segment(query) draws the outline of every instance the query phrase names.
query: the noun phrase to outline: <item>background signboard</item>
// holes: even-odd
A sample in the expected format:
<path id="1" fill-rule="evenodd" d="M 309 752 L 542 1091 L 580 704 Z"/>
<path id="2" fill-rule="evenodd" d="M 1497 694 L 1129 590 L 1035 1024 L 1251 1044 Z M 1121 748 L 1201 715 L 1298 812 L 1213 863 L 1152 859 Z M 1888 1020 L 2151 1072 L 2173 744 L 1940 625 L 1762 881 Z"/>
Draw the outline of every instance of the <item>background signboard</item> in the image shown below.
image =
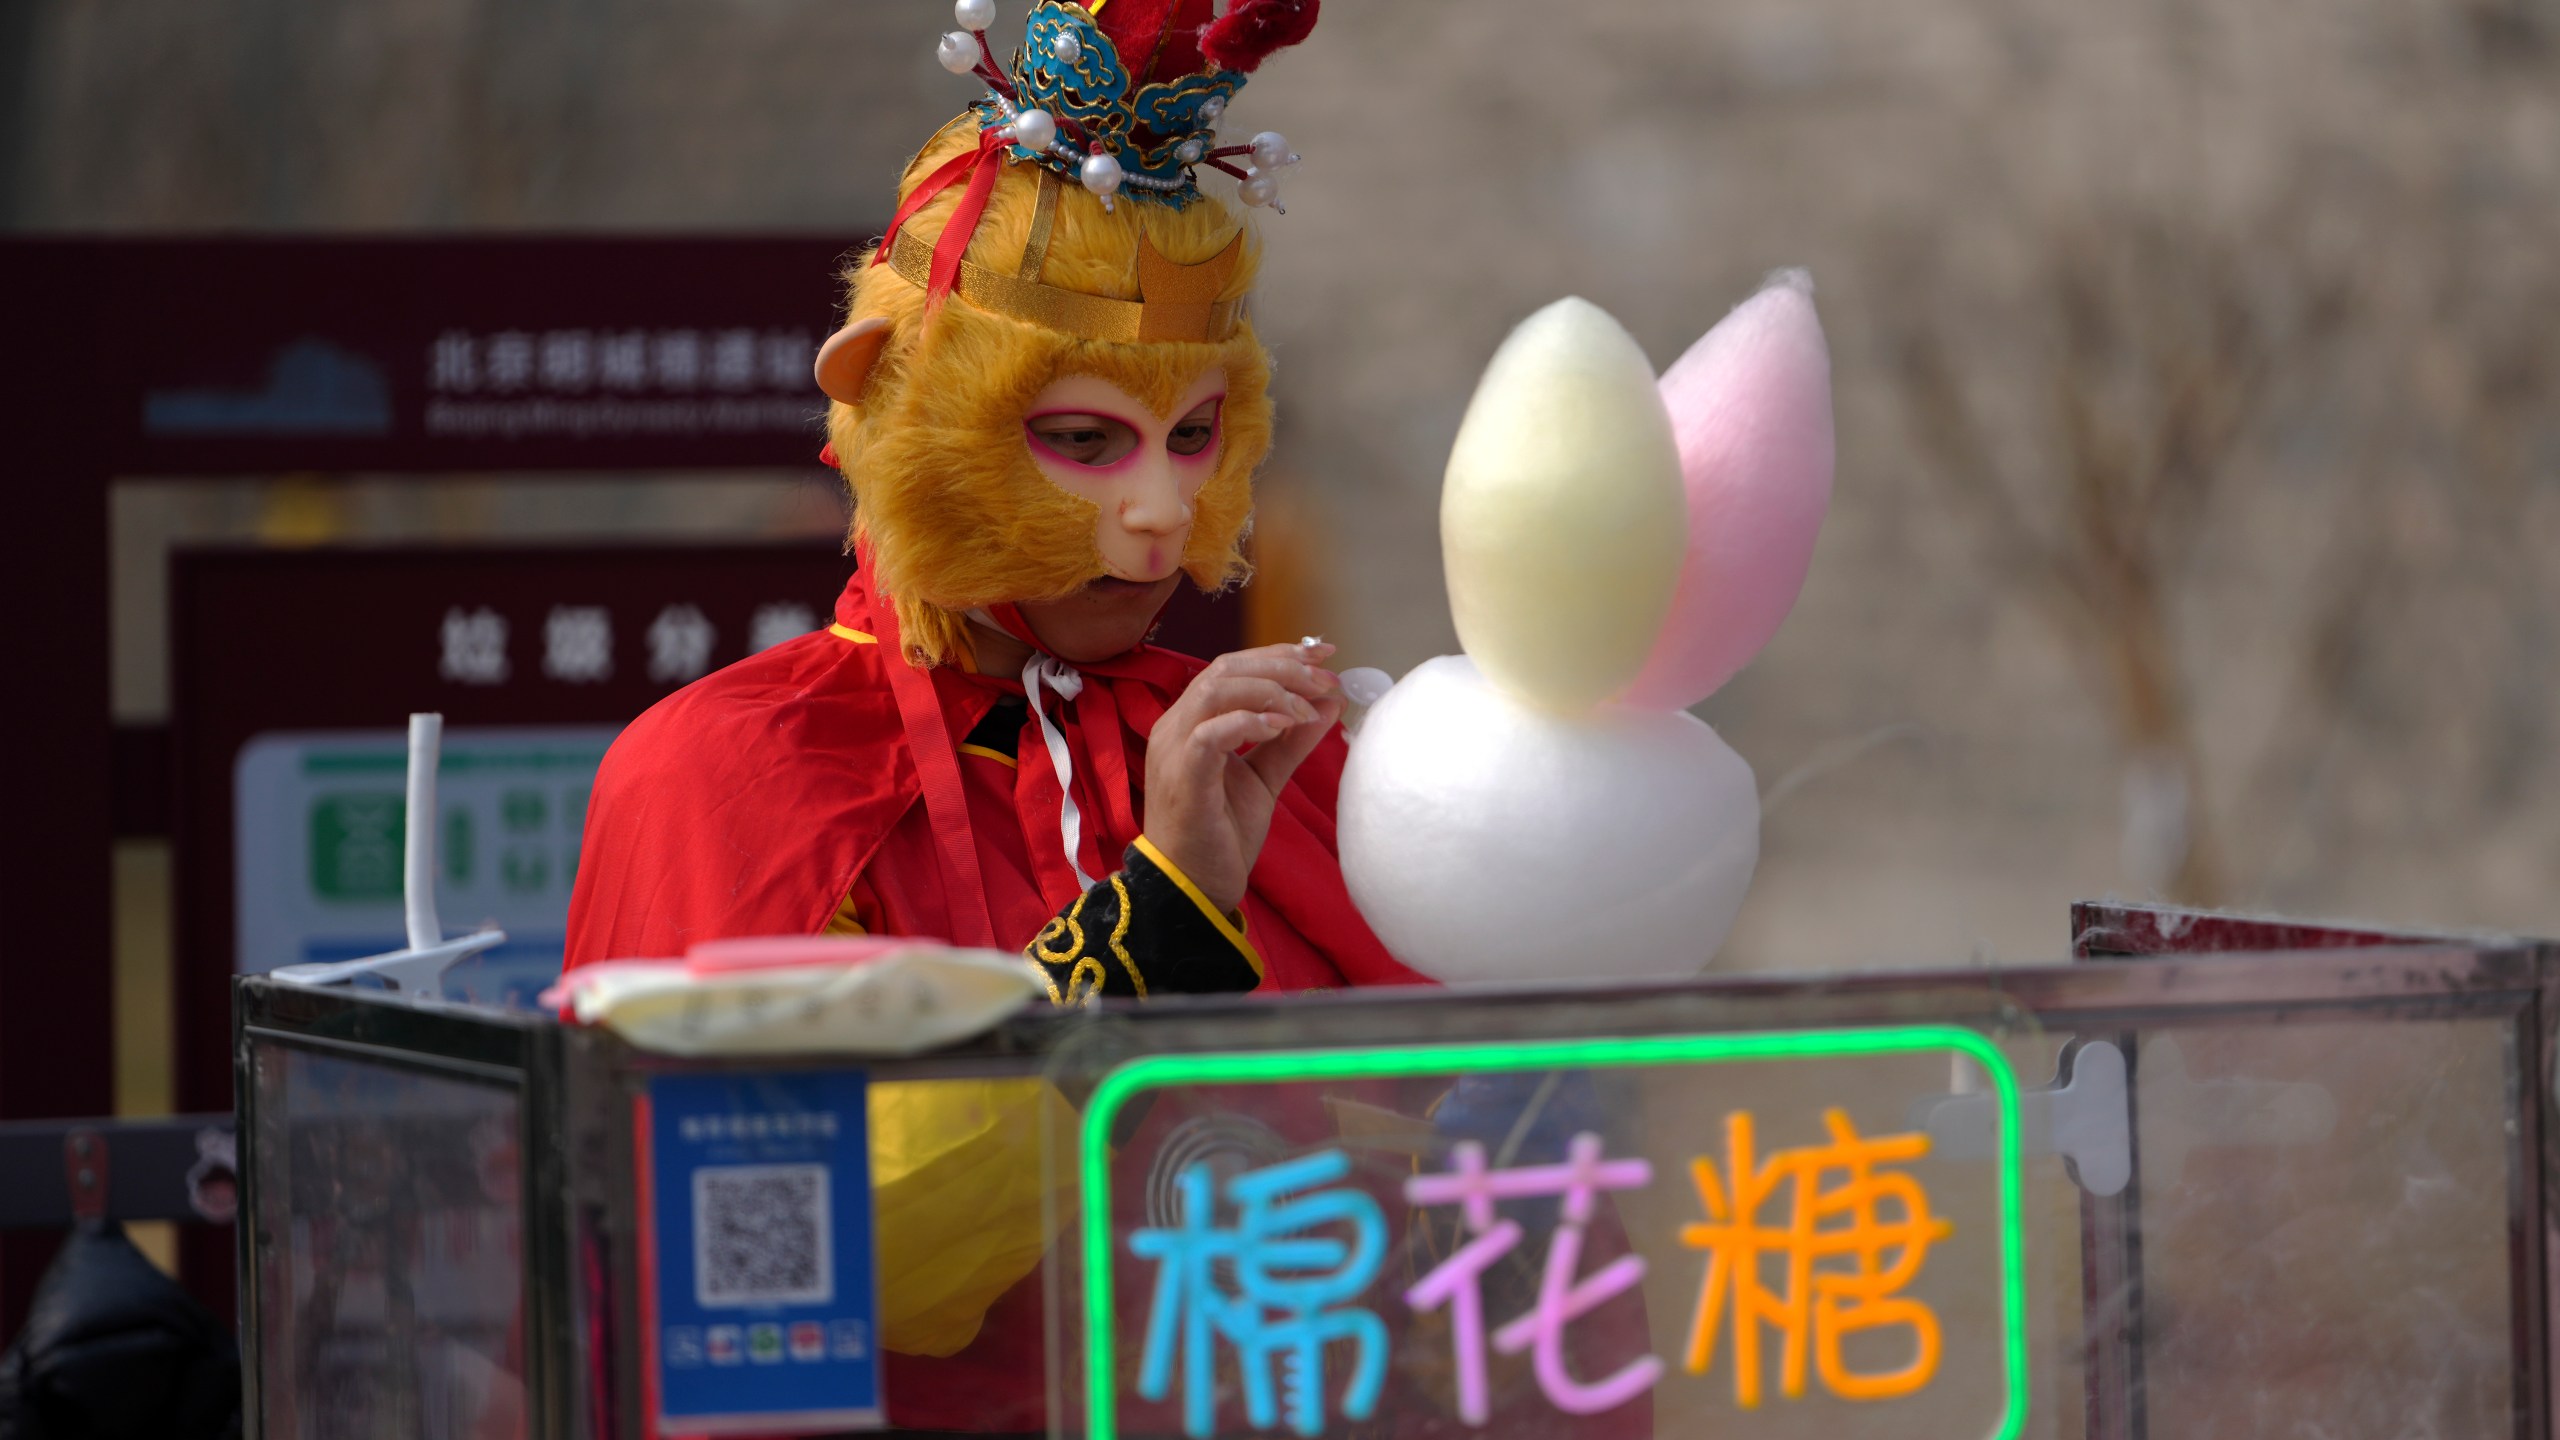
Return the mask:
<path id="1" fill-rule="evenodd" d="M 154 735 L 116 733 L 109 705 L 109 491 L 113 478 L 340 472 L 429 477 L 469 473 L 811 466 L 823 402 L 803 371 L 785 383 L 779 356 L 811 347 L 835 322 L 841 264 L 868 237 L 852 230 L 784 235 L 0 238 L 12 285 L 11 396 L 0 420 L 11 461 L 11 513 L 27 552 L 0 569 L 0 609 L 26 619 L 0 636 L 0 670 L 40 688 L 45 702 L 8 707 L 0 732 L 12 754 L 44 756 L 21 777 L 0 851 L 16 918 L 0 945 L 0 1119 L 105 1114 L 115 1109 L 110 851 L 120 818 L 138 809 L 158 820 L 164 805 L 119 806 L 120 789 L 157 799 L 179 766 Z M 229 931 L 226 874 L 183 915 L 178 1047 L 181 1108 L 219 1108 L 229 1089 L 215 1036 L 229 1000 L 185 967 Z M 55 1237 L 0 1233 L 0 1335 L 13 1332 Z M 228 756 L 210 781 L 195 781 L 199 823 L 227 825 Z M 386 723 L 374 712 L 355 718 L 285 715 L 264 728 Z M 321 666 L 365 670 L 368 656 L 340 653 Z M 227 637 L 242 652 L 271 638 L 248 630 Z M 226 848 L 226 837 L 197 835 L 195 853 Z M 227 1314 L 227 1282 L 203 1295 Z"/>

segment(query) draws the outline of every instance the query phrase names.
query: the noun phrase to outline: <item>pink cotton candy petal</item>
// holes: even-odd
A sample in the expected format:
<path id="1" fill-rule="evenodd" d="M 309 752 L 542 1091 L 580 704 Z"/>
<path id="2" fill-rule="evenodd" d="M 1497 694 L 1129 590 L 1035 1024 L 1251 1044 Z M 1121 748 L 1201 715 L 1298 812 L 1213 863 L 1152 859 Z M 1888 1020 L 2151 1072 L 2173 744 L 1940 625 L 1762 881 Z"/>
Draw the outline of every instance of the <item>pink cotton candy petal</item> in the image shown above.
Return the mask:
<path id="1" fill-rule="evenodd" d="M 1781 271 L 1690 348 L 1658 381 L 1672 421 L 1685 479 L 1689 540 L 1671 609 L 1644 668 L 1619 699 L 1624 705 L 1679 710 L 1703 700 L 1746 664 L 1772 637 L 1800 593 L 1830 496 L 1835 459 L 1828 353 L 1805 271 Z"/>

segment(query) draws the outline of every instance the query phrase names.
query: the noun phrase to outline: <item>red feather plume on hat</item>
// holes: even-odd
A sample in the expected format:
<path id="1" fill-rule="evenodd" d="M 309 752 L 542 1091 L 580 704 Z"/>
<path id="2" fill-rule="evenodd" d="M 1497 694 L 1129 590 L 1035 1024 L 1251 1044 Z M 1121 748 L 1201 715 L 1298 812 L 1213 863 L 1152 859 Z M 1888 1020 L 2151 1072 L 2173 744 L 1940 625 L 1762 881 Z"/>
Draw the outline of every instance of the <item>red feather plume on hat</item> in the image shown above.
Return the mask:
<path id="1" fill-rule="evenodd" d="M 1224 16 L 1217 19 L 1202 32 L 1201 46 L 1206 60 L 1224 69 L 1251 73 L 1268 55 L 1306 40 L 1317 22 L 1320 0 L 1240 0 Z"/>
<path id="2" fill-rule="evenodd" d="M 1273 52 L 1305 41 L 1316 23 L 1320 0 L 1236 0 L 1223 16 L 1214 13 L 1212 0 L 1107 0 L 1094 19 L 1101 30 L 1110 37 L 1137 85 L 1169 80 L 1213 68 L 1249 73 Z"/>

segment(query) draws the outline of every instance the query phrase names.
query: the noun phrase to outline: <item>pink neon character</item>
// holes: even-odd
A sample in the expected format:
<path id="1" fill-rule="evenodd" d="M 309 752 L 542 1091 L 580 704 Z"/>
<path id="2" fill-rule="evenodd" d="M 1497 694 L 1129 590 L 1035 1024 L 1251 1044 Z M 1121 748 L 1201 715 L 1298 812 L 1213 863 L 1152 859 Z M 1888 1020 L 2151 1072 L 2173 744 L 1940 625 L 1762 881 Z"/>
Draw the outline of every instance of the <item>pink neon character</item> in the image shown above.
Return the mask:
<path id="1" fill-rule="evenodd" d="M 1645 1267 L 1641 1256 L 1628 1255 L 1577 1281 L 1584 1236 L 1598 1192 L 1644 1187 L 1652 1176 L 1645 1159 L 1602 1160 L 1602 1138 L 1588 1132 L 1574 1136 L 1563 1164 L 1488 1170 L 1482 1145 L 1471 1141 L 1454 1146 L 1450 1171 L 1408 1179 L 1405 1198 L 1415 1205 L 1459 1204 L 1466 1227 L 1478 1233 L 1409 1289 L 1404 1298 L 1416 1310 L 1450 1307 L 1460 1417 L 1477 1428 L 1490 1420 L 1480 1277 L 1521 1241 L 1523 1230 L 1515 1221 L 1496 1219 L 1495 1204 L 1501 1200 L 1562 1196 L 1560 1223 L 1549 1245 L 1537 1302 L 1529 1312 L 1503 1325 L 1491 1338 L 1496 1349 L 1508 1355 L 1533 1350 L 1533 1370 L 1548 1401 L 1569 1414 L 1595 1414 L 1622 1404 L 1653 1386 L 1663 1370 L 1658 1358 L 1644 1355 L 1597 1383 L 1579 1383 L 1565 1369 L 1564 1332 L 1568 1323 L 1640 1283 Z"/>

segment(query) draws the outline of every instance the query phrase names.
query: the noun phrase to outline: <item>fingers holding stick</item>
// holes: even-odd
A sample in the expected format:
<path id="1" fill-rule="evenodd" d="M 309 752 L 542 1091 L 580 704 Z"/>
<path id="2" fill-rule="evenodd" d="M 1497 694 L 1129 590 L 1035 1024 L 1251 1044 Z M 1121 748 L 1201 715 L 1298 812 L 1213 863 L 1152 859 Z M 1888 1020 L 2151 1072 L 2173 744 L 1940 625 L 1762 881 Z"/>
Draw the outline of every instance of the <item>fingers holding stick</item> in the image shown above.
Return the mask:
<path id="1" fill-rule="evenodd" d="M 1344 703 L 1340 698 L 1330 698 L 1315 705 L 1316 718 L 1312 721 L 1291 726 L 1245 754 L 1244 760 L 1276 795 L 1284 787 L 1295 770 L 1330 732 L 1343 713 Z"/>
<path id="2" fill-rule="evenodd" d="M 1270 681 L 1312 700 L 1339 693 L 1339 677 L 1316 663 L 1303 659 L 1298 646 L 1279 645 L 1228 654 L 1215 661 L 1193 680 L 1193 686 L 1222 679 L 1250 677 Z"/>
<path id="3" fill-rule="evenodd" d="M 1236 710 L 1214 715 L 1191 731 L 1186 761 L 1204 767 L 1222 767 L 1226 759 L 1247 746 L 1263 747 L 1286 733 L 1294 723 L 1283 717 L 1261 710 Z"/>
<path id="4" fill-rule="evenodd" d="M 1196 695 L 1196 704 L 1203 718 L 1244 710 L 1264 711 L 1296 724 L 1312 723 L 1317 717 L 1316 702 L 1326 697 L 1299 694 L 1276 680 L 1247 676 L 1206 677 L 1196 681 L 1186 699 Z"/>

